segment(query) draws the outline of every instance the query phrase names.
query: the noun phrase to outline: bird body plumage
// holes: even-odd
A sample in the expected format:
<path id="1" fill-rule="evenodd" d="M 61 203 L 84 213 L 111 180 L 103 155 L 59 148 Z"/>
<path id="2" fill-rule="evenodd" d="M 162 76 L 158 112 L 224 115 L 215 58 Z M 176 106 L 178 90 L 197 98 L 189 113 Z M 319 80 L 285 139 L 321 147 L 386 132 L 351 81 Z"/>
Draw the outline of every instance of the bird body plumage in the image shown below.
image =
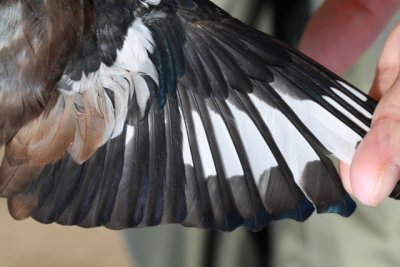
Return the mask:
<path id="1" fill-rule="evenodd" d="M 65 0 L 59 1 L 7 0 L 0 4 L 0 141 L 4 148 L 4 157 L 0 169 L 0 194 L 8 198 L 10 212 L 17 219 L 31 217 L 43 223 L 57 223 L 87 227 L 104 226 L 115 229 L 173 223 L 202 228 L 232 230 L 241 225 L 258 231 L 273 219 L 290 218 L 301 221 L 307 219 L 315 209 L 319 212 L 332 212 L 347 216 L 353 212 L 355 205 L 343 188 L 336 170 L 328 157 L 332 153 L 341 159 L 350 162 L 356 146 L 368 130 L 376 103 L 343 80 L 298 52 L 267 35 L 241 23 L 207 0 Z"/>

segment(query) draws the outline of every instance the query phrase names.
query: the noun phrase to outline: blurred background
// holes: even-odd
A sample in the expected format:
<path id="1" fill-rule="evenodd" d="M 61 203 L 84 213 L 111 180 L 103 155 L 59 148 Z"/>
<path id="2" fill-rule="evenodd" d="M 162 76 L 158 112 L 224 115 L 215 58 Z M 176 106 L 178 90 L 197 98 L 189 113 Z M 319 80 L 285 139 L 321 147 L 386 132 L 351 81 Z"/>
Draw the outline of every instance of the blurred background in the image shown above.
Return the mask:
<path id="1" fill-rule="evenodd" d="M 15 221 L 8 214 L 6 200 L 0 200 L 0 267 L 17 267 L 21 266 L 39 267 L 62 266 L 87 267 L 95 266 L 140 267 L 234 267 L 238 266 L 255 267 L 277 267 L 364 266 L 400 266 L 400 256 L 398 252 L 400 245 L 400 204 L 389 200 L 378 208 L 367 208 L 359 205 L 355 215 L 347 219 L 332 215 L 324 215 L 314 216 L 305 223 L 295 223 L 291 221 L 281 221 L 273 224 L 262 232 L 254 234 L 240 228 L 231 233 L 225 233 L 184 228 L 179 226 L 167 226 L 121 231 L 113 231 L 101 228 L 88 230 L 75 227 L 64 227 L 56 225 L 42 225 L 31 220 Z M 323 0 L 215 0 L 214 2 L 239 19 L 275 36 L 293 46 L 297 45 L 302 31 L 310 15 L 321 4 Z M 373 78 L 376 62 L 387 33 L 386 30 L 355 66 L 344 77 L 360 88 L 368 90 Z M 389 30 L 400 17 L 398 14 L 388 28 Z"/>

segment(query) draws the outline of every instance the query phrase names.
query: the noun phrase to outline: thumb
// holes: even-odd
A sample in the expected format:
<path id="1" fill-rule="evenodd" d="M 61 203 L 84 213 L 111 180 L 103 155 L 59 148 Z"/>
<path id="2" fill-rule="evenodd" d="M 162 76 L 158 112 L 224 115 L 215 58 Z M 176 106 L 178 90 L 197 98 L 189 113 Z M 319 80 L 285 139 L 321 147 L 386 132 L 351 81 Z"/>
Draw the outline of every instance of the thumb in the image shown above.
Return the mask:
<path id="1" fill-rule="evenodd" d="M 400 80 L 399 76 L 400 58 L 400 23 L 393 30 L 388 38 L 382 53 L 377 69 L 376 77 L 370 94 L 377 99 L 381 98 L 373 116 L 370 132 L 366 135 L 355 153 L 352 164 L 349 171 L 351 191 L 362 203 L 375 206 L 382 202 L 391 192 L 400 178 Z"/>

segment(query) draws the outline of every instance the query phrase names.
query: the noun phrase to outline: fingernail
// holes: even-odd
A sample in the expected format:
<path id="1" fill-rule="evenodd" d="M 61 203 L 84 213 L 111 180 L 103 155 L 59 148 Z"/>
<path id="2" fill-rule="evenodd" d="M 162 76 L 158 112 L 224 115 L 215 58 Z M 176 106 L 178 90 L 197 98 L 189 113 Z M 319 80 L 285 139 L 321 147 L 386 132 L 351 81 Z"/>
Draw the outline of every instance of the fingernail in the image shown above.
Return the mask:
<path id="1" fill-rule="evenodd" d="M 395 185 L 396 185 L 400 178 L 400 167 L 397 165 L 392 164 L 394 165 L 388 165 L 387 167 L 377 182 L 377 183 L 371 197 L 371 204 L 376 206 L 377 205 L 383 201 L 392 191 Z"/>

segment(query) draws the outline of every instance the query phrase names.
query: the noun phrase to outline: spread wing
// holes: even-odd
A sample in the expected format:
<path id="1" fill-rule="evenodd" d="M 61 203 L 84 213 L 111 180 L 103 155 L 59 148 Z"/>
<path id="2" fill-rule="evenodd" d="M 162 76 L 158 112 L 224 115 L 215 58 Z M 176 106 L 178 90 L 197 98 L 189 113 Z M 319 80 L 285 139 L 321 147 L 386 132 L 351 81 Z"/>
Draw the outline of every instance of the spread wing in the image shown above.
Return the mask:
<path id="1" fill-rule="evenodd" d="M 349 163 L 356 147 L 368 130 L 376 103 L 343 80 L 303 55 L 268 36 L 239 22 L 208 1 L 193 0 L 159 1 L 95 1 L 96 19 L 89 34 L 70 57 L 56 85 L 58 96 L 53 108 L 25 124 L 6 145 L 0 173 L 0 191 L 9 201 L 10 214 L 19 219 L 31 216 L 42 223 L 56 223 L 86 227 L 103 226 L 116 229 L 172 223 L 203 228 L 231 230 L 241 225 L 257 231 L 273 220 L 289 218 L 301 221 L 307 219 L 314 210 L 349 216 L 356 206 L 343 189 L 336 170 L 329 158 L 331 154 Z"/>

